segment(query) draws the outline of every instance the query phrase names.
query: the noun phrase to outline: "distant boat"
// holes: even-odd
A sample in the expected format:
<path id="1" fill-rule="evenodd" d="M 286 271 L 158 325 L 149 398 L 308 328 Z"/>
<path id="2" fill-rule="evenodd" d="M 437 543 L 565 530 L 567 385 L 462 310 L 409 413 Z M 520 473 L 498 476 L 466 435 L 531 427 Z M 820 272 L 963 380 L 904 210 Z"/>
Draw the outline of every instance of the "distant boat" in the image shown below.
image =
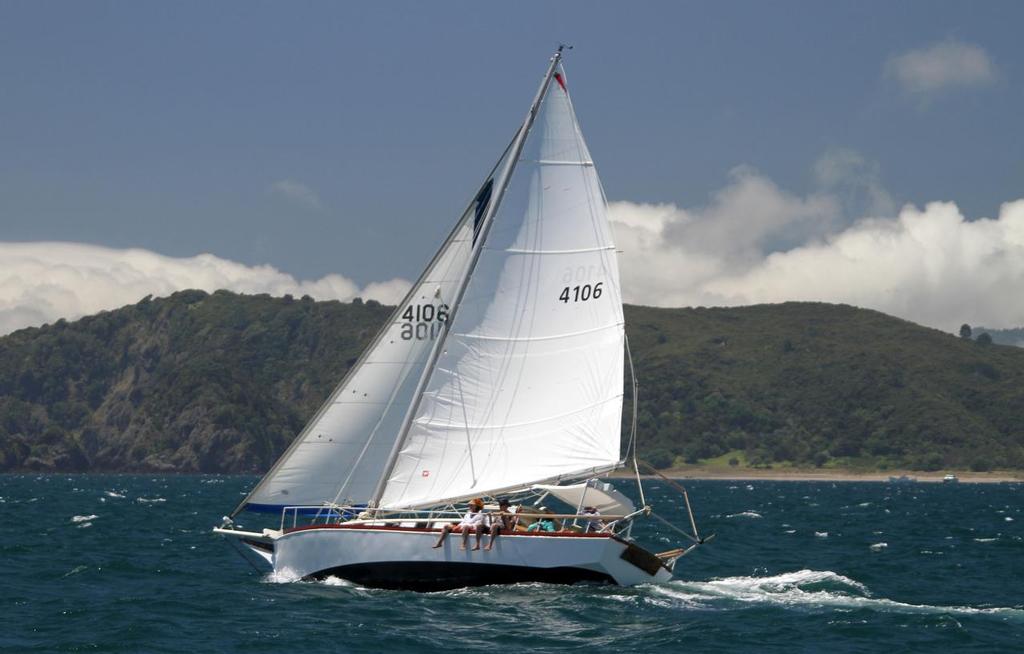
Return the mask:
<path id="1" fill-rule="evenodd" d="M 957 476 L 951 473 L 950 473 L 943 476 L 942 482 L 948 484 L 954 484 L 960 482 Z"/>
<path id="2" fill-rule="evenodd" d="M 620 452 L 625 363 L 628 359 L 618 269 L 604 194 L 570 101 L 559 49 L 552 58 L 524 121 L 439 251 L 369 347 L 275 465 L 215 532 L 237 538 L 289 579 L 318 579 L 334 576 L 372 587 L 429 591 L 494 583 L 595 581 L 629 585 L 670 580 L 677 559 L 707 539 L 680 530 L 650 511 L 639 488 L 640 506 L 596 477 L 627 465 Z M 442 537 L 442 529 L 459 522 L 478 497 L 491 507 L 508 498 L 522 525 L 548 526 L 533 531 L 507 527 L 488 549 L 460 548 L 462 536 Z M 654 554 L 632 538 L 633 520 L 651 515 L 692 541 L 692 545 Z M 233 521 L 241 511 L 269 512 L 281 516 L 277 529 L 245 530 Z M 551 497 L 569 508 L 557 516 L 544 507 Z M 633 438 L 627 454 L 640 482 Z"/>
<path id="3" fill-rule="evenodd" d="M 912 477 L 905 475 L 898 476 L 889 476 L 889 482 L 895 484 L 905 484 L 914 483 L 917 481 L 916 477 Z"/>

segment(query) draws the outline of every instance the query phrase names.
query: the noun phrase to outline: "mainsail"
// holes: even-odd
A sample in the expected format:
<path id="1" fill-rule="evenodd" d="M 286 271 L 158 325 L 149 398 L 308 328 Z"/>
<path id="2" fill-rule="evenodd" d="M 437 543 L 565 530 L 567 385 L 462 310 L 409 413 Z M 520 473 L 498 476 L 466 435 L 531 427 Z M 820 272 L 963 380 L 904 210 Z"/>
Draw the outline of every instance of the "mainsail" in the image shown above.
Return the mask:
<path id="1" fill-rule="evenodd" d="M 450 313 L 454 295 L 465 276 L 482 217 L 488 208 L 495 171 L 503 170 L 508 151 L 508 147 L 429 265 L 365 352 L 280 459 L 236 510 L 278 511 L 285 506 L 318 506 L 328 503 L 356 505 L 368 503 L 384 471 L 436 339 Z"/>
<path id="2" fill-rule="evenodd" d="M 508 184 L 494 212 L 456 310 L 425 383 L 378 504 L 386 509 L 425 506 L 532 484 L 540 481 L 580 476 L 614 467 L 619 459 L 623 380 L 624 328 L 618 271 L 603 192 L 566 90 L 564 73 L 556 61 L 545 83 L 541 104 L 516 161 L 511 162 Z"/>
<path id="3" fill-rule="evenodd" d="M 364 505 L 393 508 L 428 506 L 553 480 L 584 477 L 616 467 L 619 461 L 624 349 L 624 327 L 618 269 L 601 185 L 578 125 L 557 53 L 525 122 L 431 263 L 366 352 L 280 459 L 234 513 L 243 509 L 279 511 L 283 506 Z"/>

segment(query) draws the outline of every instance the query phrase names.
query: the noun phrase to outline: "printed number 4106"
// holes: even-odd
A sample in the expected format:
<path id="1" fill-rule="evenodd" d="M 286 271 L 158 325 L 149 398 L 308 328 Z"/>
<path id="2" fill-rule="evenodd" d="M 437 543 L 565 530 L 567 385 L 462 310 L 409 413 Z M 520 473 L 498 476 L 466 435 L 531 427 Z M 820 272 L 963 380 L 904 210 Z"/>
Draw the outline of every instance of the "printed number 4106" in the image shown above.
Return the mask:
<path id="1" fill-rule="evenodd" d="M 561 293 L 558 299 L 564 303 L 575 302 L 581 302 L 600 298 L 602 294 L 602 288 L 603 282 L 598 282 L 592 286 L 589 284 L 570 287 L 565 287 Z"/>

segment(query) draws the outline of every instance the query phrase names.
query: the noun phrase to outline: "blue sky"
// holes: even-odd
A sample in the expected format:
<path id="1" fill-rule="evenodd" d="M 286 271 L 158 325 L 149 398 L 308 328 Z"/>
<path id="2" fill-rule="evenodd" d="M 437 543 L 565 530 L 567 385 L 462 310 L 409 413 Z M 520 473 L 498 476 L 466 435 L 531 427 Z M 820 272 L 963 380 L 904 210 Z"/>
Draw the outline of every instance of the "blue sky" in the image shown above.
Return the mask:
<path id="1" fill-rule="evenodd" d="M 1024 83 L 1024 48 L 1019 44 L 1024 5 L 1017 2 L 772 2 L 285 3 L 4 2 L 0 9 L 0 243 L 60 242 L 141 249 L 176 259 L 205 253 L 246 266 L 267 265 L 300 281 L 340 274 L 361 287 L 375 281 L 415 277 L 519 123 L 554 45 L 563 40 L 576 46 L 566 60 L 570 89 L 610 202 L 669 207 L 679 224 L 718 217 L 728 194 L 752 180 L 766 184 L 810 217 L 785 223 L 753 244 L 762 263 L 774 253 L 826 240 L 868 217 L 897 218 L 902 205 L 953 202 L 965 221 L 999 216 L 1001 204 L 1024 197 Z M 668 298 L 633 295 L 649 303 L 743 302 L 716 292 Z M 1013 324 L 1023 313 L 991 315 L 968 305 L 962 312 Z M 933 325 L 947 320 L 909 312 L 907 316 Z M 756 195 L 743 221 L 759 221 Z M 729 265 L 732 280 L 751 272 Z M 779 298 L 747 293 L 751 301 Z"/>

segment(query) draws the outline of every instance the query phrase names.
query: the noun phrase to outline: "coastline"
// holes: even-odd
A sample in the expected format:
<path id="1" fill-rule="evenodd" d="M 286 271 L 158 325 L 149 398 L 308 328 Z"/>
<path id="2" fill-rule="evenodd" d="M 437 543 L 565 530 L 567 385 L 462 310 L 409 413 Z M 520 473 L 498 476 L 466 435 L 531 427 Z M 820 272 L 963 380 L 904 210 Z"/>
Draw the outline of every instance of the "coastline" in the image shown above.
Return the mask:
<path id="1" fill-rule="evenodd" d="M 701 466 L 685 466 L 687 467 L 666 469 L 660 471 L 664 476 L 674 479 L 726 480 L 737 481 L 818 481 L 841 482 L 889 482 L 890 477 L 908 476 L 919 483 L 942 483 L 944 475 L 950 473 L 955 474 L 961 483 L 1003 483 L 1024 482 L 1024 471 L 1006 471 L 980 472 L 949 470 L 951 471 L 926 472 L 909 470 L 861 471 L 846 469 L 763 469 L 743 468 L 739 469 Z"/>

